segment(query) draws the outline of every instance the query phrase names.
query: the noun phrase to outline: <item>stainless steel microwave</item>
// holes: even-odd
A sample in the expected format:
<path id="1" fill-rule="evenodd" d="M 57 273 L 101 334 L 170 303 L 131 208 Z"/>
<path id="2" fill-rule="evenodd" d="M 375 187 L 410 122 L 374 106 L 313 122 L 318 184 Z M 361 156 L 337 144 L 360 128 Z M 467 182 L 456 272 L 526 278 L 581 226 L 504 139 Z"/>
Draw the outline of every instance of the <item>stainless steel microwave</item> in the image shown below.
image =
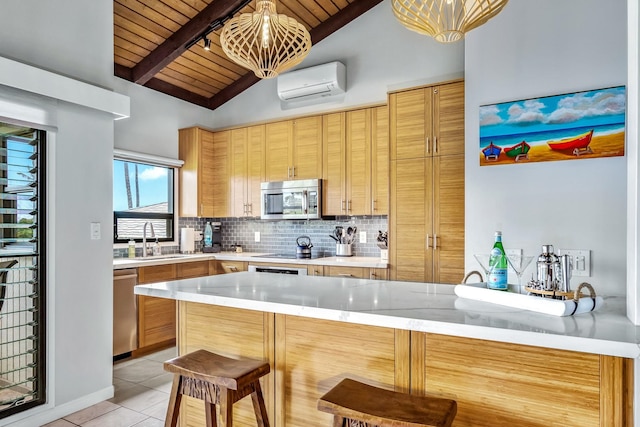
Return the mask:
<path id="1" fill-rule="evenodd" d="M 321 219 L 321 179 L 313 179 L 311 180 L 302 180 L 261 183 L 261 219 Z"/>

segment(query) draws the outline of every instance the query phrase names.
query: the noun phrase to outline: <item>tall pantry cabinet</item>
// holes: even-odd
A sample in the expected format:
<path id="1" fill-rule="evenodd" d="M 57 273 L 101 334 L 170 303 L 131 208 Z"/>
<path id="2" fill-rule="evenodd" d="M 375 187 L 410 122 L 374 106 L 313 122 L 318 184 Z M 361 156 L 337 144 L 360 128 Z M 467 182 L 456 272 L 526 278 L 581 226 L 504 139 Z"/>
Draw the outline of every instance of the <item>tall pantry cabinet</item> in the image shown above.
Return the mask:
<path id="1" fill-rule="evenodd" d="M 391 279 L 398 280 L 449 283 L 460 283 L 464 273 L 464 81 L 448 83 L 389 94 L 390 129 L 390 192 L 389 235 Z"/>

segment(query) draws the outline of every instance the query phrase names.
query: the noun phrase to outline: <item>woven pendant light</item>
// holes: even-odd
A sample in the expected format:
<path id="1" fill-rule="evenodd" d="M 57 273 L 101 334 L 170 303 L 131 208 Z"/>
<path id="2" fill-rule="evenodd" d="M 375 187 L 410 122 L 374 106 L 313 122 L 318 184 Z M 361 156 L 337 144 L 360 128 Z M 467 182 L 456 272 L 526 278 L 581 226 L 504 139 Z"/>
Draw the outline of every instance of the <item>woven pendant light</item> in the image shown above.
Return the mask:
<path id="1" fill-rule="evenodd" d="M 257 0 L 255 13 L 245 13 L 228 21 L 224 26 L 220 37 L 222 49 L 230 59 L 240 65 L 253 71 L 258 78 L 273 78 L 283 71 L 300 63 L 310 51 L 312 43 L 310 35 L 304 26 L 294 19 L 282 14 L 277 14 L 275 3 L 271 0 Z"/>
<path id="2" fill-rule="evenodd" d="M 465 33 L 485 23 L 500 12 L 509 0 L 392 0 L 392 6 L 395 16 L 404 26 L 413 31 L 430 36 L 443 43 L 454 42 L 464 38 Z"/>

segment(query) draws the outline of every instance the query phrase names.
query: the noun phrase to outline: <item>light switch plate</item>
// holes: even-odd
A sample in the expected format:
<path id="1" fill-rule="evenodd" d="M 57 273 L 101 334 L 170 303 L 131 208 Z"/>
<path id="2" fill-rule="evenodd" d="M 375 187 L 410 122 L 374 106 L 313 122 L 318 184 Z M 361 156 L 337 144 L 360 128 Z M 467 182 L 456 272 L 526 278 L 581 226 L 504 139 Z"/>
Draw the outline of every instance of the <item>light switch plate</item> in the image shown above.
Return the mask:
<path id="1" fill-rule="evenodd" d="M 259 231 L 255 231 L 254 234 L 254 241 L 256 242 L 260 242 L 260 233 Z"/>
<path id="2" fill-rule="evenodd" d="M 91 240 L 100 240 L 101 238 L 101 224 L 98 222 L 92 222 L 90 225 L 90 232 Z"/>
<path id="3" fill-rule="evenodd" d="M 590 267 L 590 250 L 574 250 L 560 249 L 558 252 L 560 256 L 565 254 L 570 255 L 570 257 L 572 268 L 572 277 L 587 277 L 591 276 Z"/>
<path id="4" fill-rule="evenodd" d="M 367 238 L 366 231 L 361 231 L 359 234 L 359 239 L 360 243 L 365 243 L 367 242 Z"/>

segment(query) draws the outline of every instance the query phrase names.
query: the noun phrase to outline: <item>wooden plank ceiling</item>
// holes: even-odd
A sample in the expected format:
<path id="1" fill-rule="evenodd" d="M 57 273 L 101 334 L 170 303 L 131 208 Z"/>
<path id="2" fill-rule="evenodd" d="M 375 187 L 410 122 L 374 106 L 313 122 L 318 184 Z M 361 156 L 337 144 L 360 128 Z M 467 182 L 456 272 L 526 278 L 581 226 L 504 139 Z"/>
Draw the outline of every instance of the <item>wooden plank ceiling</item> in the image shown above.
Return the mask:
<path id="1" fill-rule="evenodd" d="M 255 0 L 114 0 L 114 74 L 119 77 L 212 110 L 218 107 L 260 80 L 253 73 L 229 60 L 222 50 L 220 43 L 220 28 L 210 33 L 211 51 L 205 51 L 201 37 L 206 31 L 216 27 L 233 13 L 249 13 L 255 10 Z M 278 13 L 293 17 L 310 31 L 314 45 L 381 2 L 383 0 L 275 0 Z"/>

